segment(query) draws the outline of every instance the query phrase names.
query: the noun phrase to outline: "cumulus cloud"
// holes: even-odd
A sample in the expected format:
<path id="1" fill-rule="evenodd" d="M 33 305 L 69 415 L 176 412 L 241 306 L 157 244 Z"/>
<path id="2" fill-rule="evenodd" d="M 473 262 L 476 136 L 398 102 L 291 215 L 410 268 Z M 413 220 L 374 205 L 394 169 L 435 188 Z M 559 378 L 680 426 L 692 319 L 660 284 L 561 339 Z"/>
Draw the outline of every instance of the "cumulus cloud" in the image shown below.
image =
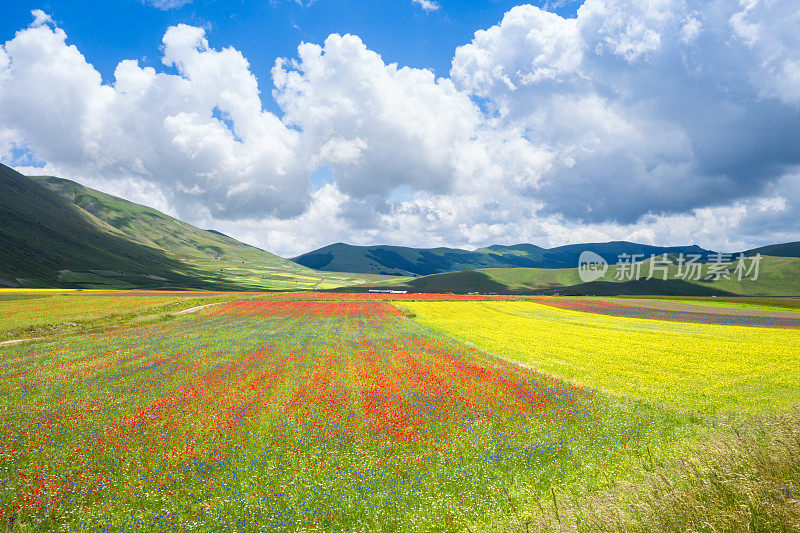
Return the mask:
<path id="1" fill-rule="evenodd" d="M 318 163 L 333 166 L 340 191 L 358 200 L 384 201 L 392 190 L 404 186 L 431 192 L 446 192 L 452 188 L 463 151 L 481 122 L 480 112 L 468 96 L 457 91 L 449 79 L 436 79 L 431 71 L 385 64 L 378 54 L 369 50 L 358 37 L 350 35 L 331 35 L 322 46 L 307 44 L 300 45 L 296 61 L 279 60 L 273 70 L 275 86 L 274 96 L 284 111 L 284 121 L 302 130 L 305 145 Z"/>
<path id="2" fill-rule="evenodd" d="M 34 16 L 34 20 L 32 24 L 34 27 L 53 22 L 51 16 L 40 9 L 37 9 L 30 12 Z"/>
<path id="3" fill-rule="evenodd" d="M 576 19 L 564 19 L 529 5 L 511 9 L 498 26 L 477 33 L 471 43 L 456 50 L 451 75 L 458 88 L 484 100 L 497 113 L 500 124 L 517 124 L 531 143 L 551 147 L 558 156 L 536 192 L 548 211 L 587 221 L 616 221 L 630 224 L 649 213 L 676 213 L 761 194 L 774 181 L 800 164 L 800 154 L 795 148 L 800 140 L 800 110 L 797 105 L 795 76 L 800 55 L 797 6 L 787 0 L 764 1 L 754 0 L 740 5 L 722 0 L 713 2 L 682 0 L 588 0 L 579 10 Z M 771 27 L 768 36 L 757 27 Z"/>
<path id="4" fill-rule="evenodd" d="M 414 4 L 420 6 L 424 11 L 429 12 L 436 11 L 440 9 L 440 5 L 436 2 L 431 0 L 412 0 Z"/>
<path id="5" fill-rule="evenodd" d="M 284 126 L 280 119 L 262 109 L 257 83 L 243 55 L 231 48 L 217 50 L 210 48 L 202 29 L 184 25 L 173 26 L 164 35 L 164 65 L 175 67 L 179 75 L 160 73 L 133 60 L 119 62 L 112 85 L 104 84 L 100 75 L 74 46 L 67 45 L 64 31 L 46 24 L 35 24 L 5 44 L 0 60 L 0 122 L 16 134 L 18 143 L 26 143 L 38 157 L 61 168 L 67 175 L 93 179 L 100 184 L 108 180 L 137 179 L 161 186 L 179 214 L 187 217 L 203 209 L 220 218 L 237 218 L 251 214 L 293 216 L 303 211 L 309 198 L 308 165 L 301 159 L 299 133 Z"/>
<path id="6" fill-rule="evenodd" d="M 185 25 L 170 27 L 163 37 L 163 71 L 128 60 L 120 61 L 112 84 L 107 83 L 44 12 L 34 12 L 34 23 L 0 47 L 0 156 L 11 163 L 22 148 L 59 173 L 162 208 L 200 225 L 216 228 L 283 254 L 296 254 L 332 241 L 463 246 L 524 242 L 551 245 L 590 240 L 630 239 L 663 244 L 697 243 L 726 251 L 796 237 L 800 227 L 800 12 L 792 0 L 587 0 L 571 19 L 529 5 L 512 8 L 498 25 L 481 31 L 455 51 L 450 76 L 437 78 L 432 71 L 388 63 L 354 35 L 330 35 L 322 44 L 301 43 L 295 57 L 277 59 L 271 73 L 279 116 L 265 111 L 250 64 L 236 48 L 213 48 L 203 29 Z M 308 176 L 320 167 L 331 168 L 334 181 L 314 190 Z"/>

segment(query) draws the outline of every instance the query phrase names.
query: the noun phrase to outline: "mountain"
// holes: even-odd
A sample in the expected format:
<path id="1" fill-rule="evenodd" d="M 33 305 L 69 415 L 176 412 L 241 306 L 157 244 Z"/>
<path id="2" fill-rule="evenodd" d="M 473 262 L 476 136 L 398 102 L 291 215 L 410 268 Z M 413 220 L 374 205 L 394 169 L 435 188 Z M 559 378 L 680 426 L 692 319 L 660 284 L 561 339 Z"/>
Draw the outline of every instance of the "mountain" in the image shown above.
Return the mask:
<path id="1" fill-rule="evenodd" d="M 388 289 L 403 290 L 415 293 L 447 293 L 544 294 L 583 295 L 602 296 L 629 295 L 727 296 L 800 296 L 800 258 L 788 256 L 768 255 L 760 251 L 763 256 L 759 266 L 758 280 L 747 279 L 739 280 L 731 273 L 730 279 L 708 280 L 682 280 L 678 274 L 678 265 L 674 263 L 669 267 L 667 279 L 645 279 L 648 271 L 648 261 L 644 262 L 642 268 L 643 277 L 631 280 L 616 280 L 619 266 L 610 266 L 607 275 L 600 280 L 583 283 L 576 268 L 545 269 L 529 268 L 499 268 L 452 272 L 347 288 L 348 291 L 366 291 L 372 289 Z M 776 244 L 771 253 L 788 253 L 792 248 Z M 736 267 L 734 263 L 727 266 L 729 273 Z"/>
<path id="2" fill-rule="evenodd" d="M 509 246 L 495 245 L 471 251 L 451 248 L 415 248 L 396 246 L 357 246 L 341 243 L 330 245 L 296 257 L 291 260 L 306 267 L 333 272 L 357 272 L 373 274 L 404 276 L 421 276 L 449 272 L 490 268 L 541 268 L 550 269 L 573 268 L 577 266 L 579 257 L 583 251 L 593 251 L 612 264 L 616 264 L 621 254 L 638 254 L 644 257 L 665 254 L 699 254 L 705 259 L 711 252 L 697 246 L 669 247 L 652 246 L 620 241 L 605 243 L 592 243 L 577 245 L 570 245 L 547 249 L 531 244 L 521 244 Z"/>
<path id="3" fill-rule="evenodd" d="M 749 250 L 744 254 L 751 256 L 759 253 L 763 255 L 777 257 L 787 257 L 800 258 L 800 242 L 792 242 L 788 243 L 780 244 L 766 246 Z"/>
<path id="4" fill-rule="evenodd" d="M 329 288 L 369 280 L 370 276 L 336 275 L 314 271 L 214 231 L 202 230 L 153 209 L 112 196 L 68 180 L 48 176 L 28 177 L 0 164 L 0 278 L 0 286 L 91 288 L 196 288 L 221 290 Z"/>
<path id="5" fill-rule="evenodd" d="M 566 245 L 550 249 L 552 253 L 557 254 L 561 257 L 566 259 L 566 268 L 573 268 L 578 265 L 578 257 L 585 251 L 591 251 L 601 256 L 610 264 L 615 264 L 619 263 L 620 256 L 626 255 L 631 256 L 638 256 L 642 258 L 648 258 L 665 254 L 680 255 L 700 255 L 703 261 L 707 260 L 709 255 L 715 252 L 704 249 L 696 245 L 668 247 L 646 245 L 623 241 L 613 241 L 605 243 L 594 243 Z M 548 268 L 558 268 L 552 266 Z"/>
<path id="6" fill-rule="evenodd" d="M 709 251 L 698 247 L 657 247 L 621 241 L 564 246 L 548 249 L 530 244 L 507 246 L 496 245 L 472 251 L 450 248 L 415 248 L 391 246 L 355 246 L 339 243 L 288 260 L 236 240 L 218 231 L 200 229 L 155 210 L 66 180 L 48 176 L 28 177 L 0 164 L 0 286 L 87 288 L 187 288 L 224 290 L 285 290 L 328 289 L 357 285 L 360 289 L 393 287 L 417 292 L 604 293 L 800 295 L 800 242 L 773 245 L 746 251 L 746 255 L 765 255 L 760 282 L 722 280 L 714 282 L 597 281 L 582 285 L 575 268 L 581 251 L 592 250 L 613 265 L 621 255 L 699 254 L 707 259 Z M 388 285 L 384 275 L 415 277 L 410 280 L 392 279 Z"/>
<path id="7" fill-rule="evenodd" d="M 408 276 L 425 275 L 449 271 L 515 265 L 518 261 L 514 255 L 507 259 L 496 253 L 478 253 L 452 248 L 437 248 L 425 249 L 396 246 L 357 246 L 341 243 L 336 243 L 294 258 L 294 262 L 307 267 L 325 271 L 342 272 L 356 272 L 385 275 Z"/>

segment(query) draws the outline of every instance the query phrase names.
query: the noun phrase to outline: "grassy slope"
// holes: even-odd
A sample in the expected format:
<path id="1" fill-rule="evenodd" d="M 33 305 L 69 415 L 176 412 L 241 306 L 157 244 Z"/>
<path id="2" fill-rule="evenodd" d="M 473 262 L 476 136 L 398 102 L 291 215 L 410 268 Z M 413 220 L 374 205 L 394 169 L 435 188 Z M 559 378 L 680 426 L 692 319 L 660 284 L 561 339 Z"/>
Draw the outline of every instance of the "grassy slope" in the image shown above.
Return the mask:
<path id="1" fill-rule="evenodd" d="M 245 244 L 217 232 L 202 230 L 153 209 L 89 188 L 68 180 L 46 176 L 33 176 L 32 178 L 126 235 L 133 241 L 166 251 L 181 260 L 197 264 L 204 264 L 222 258 L 226 263 L 258 263 L 263 266 L 284 267 L 291 268 L 293 264 L 273 254 Z"/>
<path id="2" fill-rule="evenodd" d="M 743 295 L 754 296 L 791 296 L 800 295 L 800 258 L 763 256 L 758 281 L 746 280 L 740 281 L 723 279 L 713 282 L 684 281 L 677 278 L 677 266 L 671 266 L 668 281 L 656 280 L 639 280 L 623 282 L 615 279 L 618 267 L 611 266 L 603 281 L 582 283 L 576 269 L 543 269 L 521 268 L 486 269 L 431 275 L 393 283 L 371 284 L 360 289 L 393 287 L 398 289 L 419 292 L 443 292 L 466 293 L 470 292 L 535 294 L 542 293 L 582 294 L 603 296 L 626 295 L 640 295 L 723 296 Z M 648 262 L 644 261 L 642 275 L 648 275 Z"/>
<path id="3" fill-rule="evenodd" d="M 157 211 L 83 186 L 68 180 L 51 177 L 27 178 L 4 166 L 0 170 L 0 184 L 6 193 L 0 201 L 0 234 L 8 244 L 0 253 L 0 279 L 19 284 L 14 278 L 30 279 L 26 286 L 101 288 L 195 288 L 235 290 L 240 289 L 299 289 L 330 288 L 369 280 L 371 276 L 319 273 L 216 232 L 202 230 Z"/>
<path id="4" fill-rule="evenodd" d="M 0 278 L 10 281 L 16 278 L 30 278 L 43 285 L 56 284 L 61 270 L 88 271 L 92 269 L 104 269 L 124 271 L 134 275 L 131 280 L 146 285 L 156 285 L 155 281 L 142 277 L 149 274 L 172 278 L 177 283 L 191 284 L 192 279 L 178 274 L 182 267 L 180 262 L 153 248 L 131 241 L 124 234 L 45 187 L 0 164 L 0 231 L 3 245 L 0 249 Z M 120 281 L 121 286 L 132 286 L 126 281 Z"/>
<path id="5" fill-rule="evenodd" d="M 366 276 L 321 273 L 301 266 L 276 255 L 243 243 L 218 232 L 202 230 L 160 212 L 83 186 L 68 180 L 50 177 L 36 177 L 37 180 L 125 234 L 132 240 L 163 250 L 167 255 L 193 267 L 211 278 L 249 288 L 282 289 L 328 288 L 348 284 L 370 278 Z"/>
<path id="6" fill-rule="evenodd" d="M 748 255 L 754 255 L 758 253 L 764 255 L 784 257 L 791 257 L 800 258 L 800 242 L 792 242 L 790 243 L 786 243 L 767 246 L 754 249 L 747 252 Z"/>
<path id="7" fill-rule="evenodd" d="M 475 343 L 478 347 L 570 380 L 627 395 L 706 413 L 734 413 L 741 414 L 781 409 L 800 401 L 800 376 L 796 371 L 795 353 L 800 352 L 800 331 L 730 326 L 714 326 L 622 318 L 556 309 L 530 302 L 403 302 L 403 306 L 415 313 L 419 322 L 438 331 Z"/>
<path id="8" fill-rule="evenodd" d="M 791 296 L 800 295 L 800 258 L 764 256 L 761 265 L 761 269 L 758 282 L 754 282 L 746 280 L 741 281 L 733 280 L 724 280 L 714 283 L 714 286 L 726 291 L 738 294 L 757 296 Z"/>

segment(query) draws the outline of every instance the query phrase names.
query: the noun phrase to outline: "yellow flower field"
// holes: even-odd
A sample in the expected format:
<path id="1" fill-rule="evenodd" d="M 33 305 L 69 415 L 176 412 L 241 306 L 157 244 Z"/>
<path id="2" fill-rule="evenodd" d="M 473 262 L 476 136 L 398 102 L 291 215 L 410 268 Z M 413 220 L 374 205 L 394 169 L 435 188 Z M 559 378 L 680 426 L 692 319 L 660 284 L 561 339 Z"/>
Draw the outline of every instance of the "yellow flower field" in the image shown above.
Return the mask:
<path id="1" fill-rule="evenodd" d="M 419 322 L 431 328 L 464 340 L 499 356 L 576 382 L 681 408 L 710 413 L 750 413 L 776 410 L 800 401 L 800 375 L 797 364 L 800 353 L 800 330 L 683 323 L 618 317 L 559 309 L 530 302 L 443 302 L 403 302 L 402 306 L 416 314 Z"/>

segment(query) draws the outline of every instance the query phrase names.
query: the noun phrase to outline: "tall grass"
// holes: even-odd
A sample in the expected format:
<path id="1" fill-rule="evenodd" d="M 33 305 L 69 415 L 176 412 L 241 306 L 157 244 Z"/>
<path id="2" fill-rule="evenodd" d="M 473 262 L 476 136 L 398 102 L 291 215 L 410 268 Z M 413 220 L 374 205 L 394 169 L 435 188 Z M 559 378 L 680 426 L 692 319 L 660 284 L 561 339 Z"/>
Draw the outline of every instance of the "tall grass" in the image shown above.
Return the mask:
<path id="1" fill-rule="evenodd" d="M 525 531 L 560 532 L 609 531 L 644 532 L 660 531 L 701 532 L 800 531 L 800 405 L 776 415 L 753 419 L 740 428 L 727 430 L 701 443 L 688 455 L 663 465 L 651 464 L 635 480 L 603 492 L 586 493 L 574 488 L 555 489 L 531 508 L 518 510 L 509 523 L 491 525 L 487 530 L 508 532 Z"/>

